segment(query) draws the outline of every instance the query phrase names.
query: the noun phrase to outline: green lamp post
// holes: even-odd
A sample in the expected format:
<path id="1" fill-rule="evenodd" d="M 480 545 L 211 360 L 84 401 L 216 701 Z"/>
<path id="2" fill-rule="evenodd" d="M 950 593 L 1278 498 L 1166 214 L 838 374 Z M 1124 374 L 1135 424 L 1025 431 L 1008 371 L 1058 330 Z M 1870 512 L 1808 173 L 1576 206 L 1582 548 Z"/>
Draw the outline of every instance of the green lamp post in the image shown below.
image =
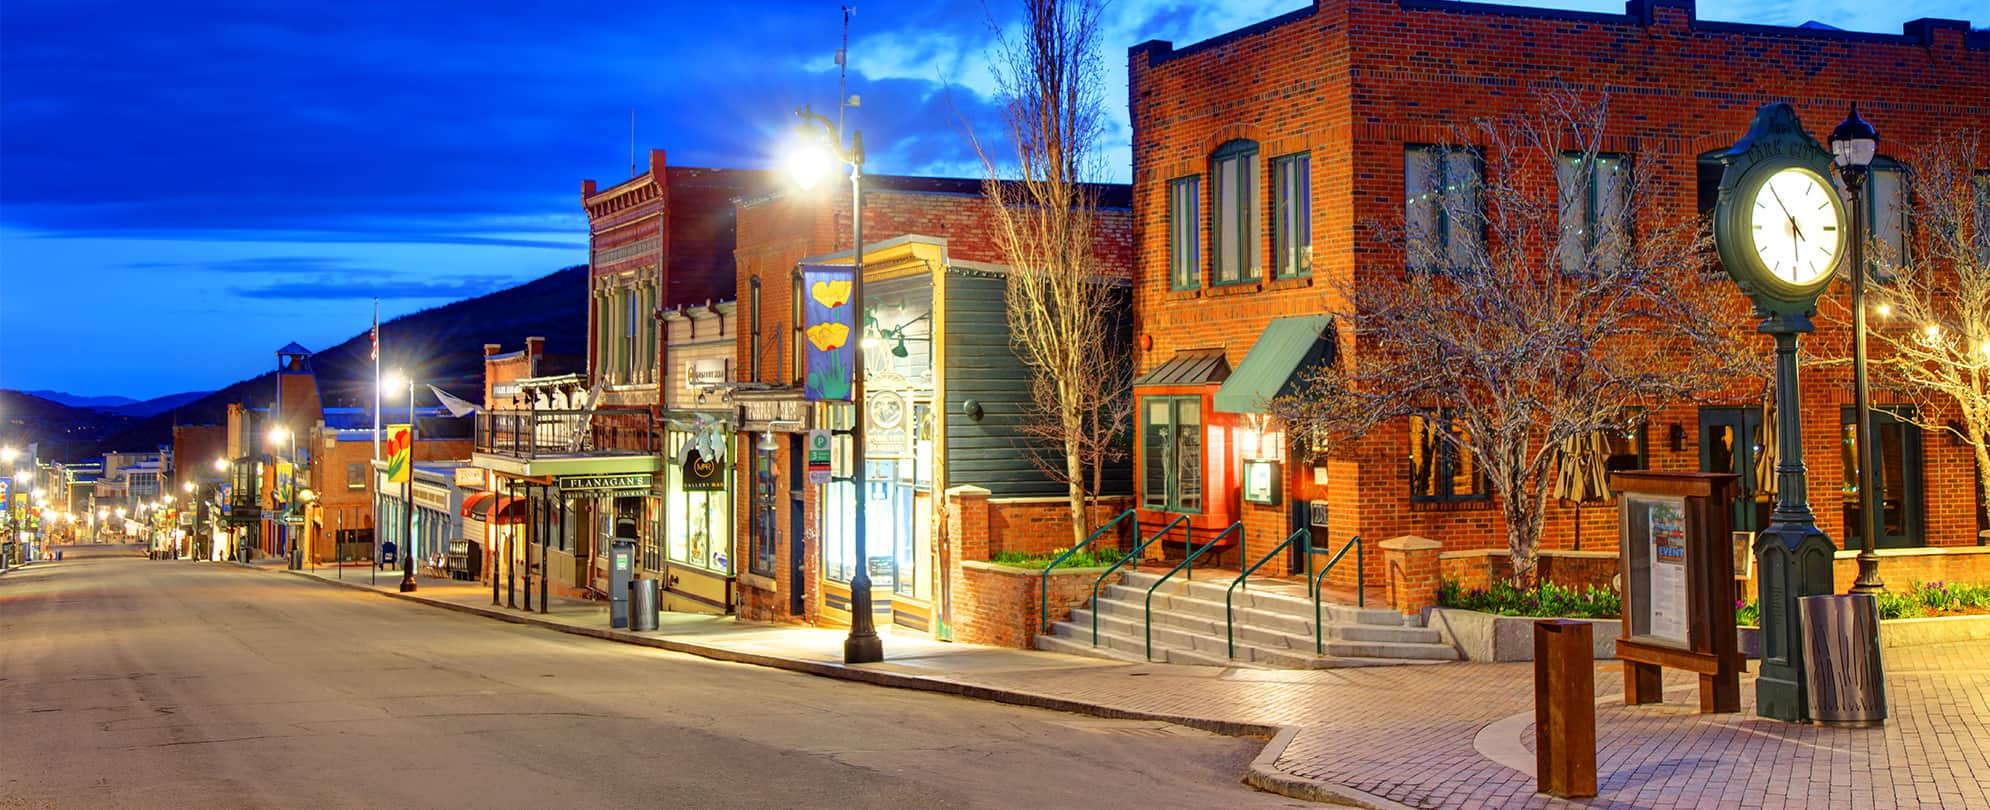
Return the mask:
<path id="1" fill-rule="evenodd" d="M 1809 720 L 1798 597 L 1833 594 L 1832 563 L 1835 546 L 1817 526 L 1808 503 L 1806 470 L 1803 463 L 1797 357 L 1797 336 L 1812 331 L 1816 300 L 1833 279 L 1850 245 L 1847 211 L 1829 180 L 1833 156 L 1808 135 L 1788 103 L 1761 106 L 1742 140 L 1718 155 L 1724 167 L 1714 217 L 1715 246 L 1725 269 L 1750 299 L 1762 321 L 1757 331 L 1774 337 L 1778 455 L 1777 500 L 1768 525 L 1755 541 L 1762 634 L 1762 662 L 1757 685 L 1757 715 L 1787 721 Z"/>

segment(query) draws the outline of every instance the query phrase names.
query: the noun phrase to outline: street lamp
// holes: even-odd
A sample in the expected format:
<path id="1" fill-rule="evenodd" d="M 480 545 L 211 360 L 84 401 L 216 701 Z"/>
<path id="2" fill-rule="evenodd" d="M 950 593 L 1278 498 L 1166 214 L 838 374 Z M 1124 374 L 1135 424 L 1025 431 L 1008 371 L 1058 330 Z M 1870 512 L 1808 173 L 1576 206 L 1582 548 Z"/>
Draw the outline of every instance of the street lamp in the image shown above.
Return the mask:
<path id="1" fill-rule="evenodd" d="M 796 184 L 804 189 L 811 188 L 834 169 L 838 160 L 851 167 L 853 242 L 851 300 L 856 302 L 861 319 L 864 304 L 863 233 L 863 199 L 862 180 L 865 157 L 861 132 L 852 127 L 849 148 L 843 148 L 841 125 L 805 106 L 795 113 L 801 122 L 797 127 L 798 144 L 788 163 Z M 883 660 L 882 641 L 875 631 L 867 549 L 866 518 L 865 420 L 863 414 L 865 394 L 865 350 L 853 351 L 851 401 L 856 414 L 851 432 L 851 448 L 855 470 L 853 516 L 855 570 L 851 579 L 851 627 L 844 646 L 846 663 L 869 663 Z"/>
<path id="2" fill-rule="evenodd" d="M 404 543 L 401 554 L 404 575 L 398 590 L 404 593 L 417 591 L 411 560 L 413 553 L 413 519 L 412 484 L 414 477 L 415 443 L 416 434 L 415 385 L 412 375 L 404 375 L 396 370 L 382 381 L 382 387 L 398 392 L 402 382 L 406 383 L 408 402 L 408 460 L 404 483 Z"/>
<path id="3" fill-rule="evenodd" d="M 1851 200 L 1851 233 L 1849 257 L 1851 264 L 1851 303 L 1853 326 L 1857 477 L 1861 549 L 1857 556 L 1857 575 L 1851 593 L 1875 593 L 1885 590 L 1879 575 L 1875 543 L 1882 525 L 1876 481 L 1878 461 L 1872 424 L 1867 363 L 1867 334 L 1865 298 L 1868 269 L 1863 255 L 1867 228 L 1864 189 L 1869 168 L 1876 154 L 1879 136 L 1875 128 L 1859 116 L 1854 103 L 1846 119 L 1833 130 L 1828 140 Z"/>

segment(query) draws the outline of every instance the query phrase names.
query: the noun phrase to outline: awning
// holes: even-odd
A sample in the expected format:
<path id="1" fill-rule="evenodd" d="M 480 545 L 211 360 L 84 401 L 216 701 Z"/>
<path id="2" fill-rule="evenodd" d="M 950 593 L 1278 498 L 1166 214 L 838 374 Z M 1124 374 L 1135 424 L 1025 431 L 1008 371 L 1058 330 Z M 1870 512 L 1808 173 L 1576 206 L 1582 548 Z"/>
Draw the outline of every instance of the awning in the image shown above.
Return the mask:
<path id="1" fill-rule="evenodd" d="M 525 523 L 526 500 L 522 498 L 499 494 L 492 492 L 479 492 L 465 499 L 462 511 L 464 516 L 491 525 L 508 525 Z"/>
<path id="2" fill-rule="evenodd" d="M 1265 413 L 1274 398 L 1295 393 L 1308 372 L 1331 360 L 1333 353 L 1332 318 L 1324 314 L 1276 318 L 1269 323 L 1236 370 L 1227 379 L 1212 398 L 1214 411 L 1230 413 Z"/>
<path id="3" fill-rule="evenodd" d="M 1178 351 L 1171 359 L 1136 379 L 1133 384 L 1137 387 L 1162 386 L 1187 386 L 1220 383 L 1230 376 L 1231 372 L 1223 351 L 1219 349 Z"/>

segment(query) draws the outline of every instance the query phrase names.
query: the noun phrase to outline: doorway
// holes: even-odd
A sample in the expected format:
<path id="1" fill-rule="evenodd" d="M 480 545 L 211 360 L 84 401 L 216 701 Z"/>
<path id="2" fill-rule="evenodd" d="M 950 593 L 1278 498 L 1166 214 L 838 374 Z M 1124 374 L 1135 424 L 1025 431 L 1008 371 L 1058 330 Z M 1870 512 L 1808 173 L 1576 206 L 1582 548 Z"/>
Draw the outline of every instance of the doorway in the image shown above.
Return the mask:
<path id="1" fill-rule="evenodd" d="M 805 543 L 805 463 L 804 434 L 791 434 L 788 460 L 790 510 L 788 532 L 788 554 L 789 564 L 787 590 L 789 597 L 789 616 L 801 616 L 805 615 L 807 582 L 806 571 L 807 554 Z"/>
<path id="2" fill-rule="evenodd" d="M 1892 412 L 1876 409 L 1870 413 L 1875 436 L 1877 490 L 1880 497 L 1881 530 L 1875 542 L 1875 548 L 1914 548 L 1925 544 L 1922 467 L 1923 457 L 1920 428 Z M 1841 546 L 1848 549 L 1861 548 L 1863 525 L 1858 473 L 1860 464 L 1857 442 L 1856 410 L 1849 406 L 1841 409 L 1841 465 L 1843 480 L 1838 488 L 1841 494 L 1843 525 Z M 1898 411 L 1911 417 L 1911 410 L 1903 406 L 1889 406 L 1889 410 Z"/>
<path id="3" fill-rule="evenodd" d="M 1755 406 L 1702 407 L 1699 412 L 1700 468 L 1703 472 L 1733 473 L 1740 477 L 1739 495 L 1730 503 L 1731 524 L 1734 531 L 1761 532 L 1768 524 L 1774 500 L 1757 487 L 1755 468 L 1763 438 L 1762 409 Z"/>

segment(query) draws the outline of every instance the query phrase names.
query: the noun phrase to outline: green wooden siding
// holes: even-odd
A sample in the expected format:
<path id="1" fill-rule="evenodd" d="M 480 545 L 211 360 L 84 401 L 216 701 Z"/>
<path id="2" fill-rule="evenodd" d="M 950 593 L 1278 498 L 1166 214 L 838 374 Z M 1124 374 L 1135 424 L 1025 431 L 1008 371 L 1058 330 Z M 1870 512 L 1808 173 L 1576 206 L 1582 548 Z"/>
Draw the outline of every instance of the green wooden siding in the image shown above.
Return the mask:
<path id="1" fill-rule="evenodd" d="M 955 486 L 971 484 L 989 489 L 993 497 L 1060 496 L 1066 489 L 1038 471 L 1019 426 L 1028 406 L 1029 371 L 1009 343 L 1004 280 L 977 273 L 955 272 L 946 281 L 945 375 L 948 485 Z M 1130 461 L 1124 460 L 1105 469 L 1103 494 L 1131 494 Z M 977 400 L 985 413 L 980 421 L 970 420 L 964 412 L 967 400 Z"/>

